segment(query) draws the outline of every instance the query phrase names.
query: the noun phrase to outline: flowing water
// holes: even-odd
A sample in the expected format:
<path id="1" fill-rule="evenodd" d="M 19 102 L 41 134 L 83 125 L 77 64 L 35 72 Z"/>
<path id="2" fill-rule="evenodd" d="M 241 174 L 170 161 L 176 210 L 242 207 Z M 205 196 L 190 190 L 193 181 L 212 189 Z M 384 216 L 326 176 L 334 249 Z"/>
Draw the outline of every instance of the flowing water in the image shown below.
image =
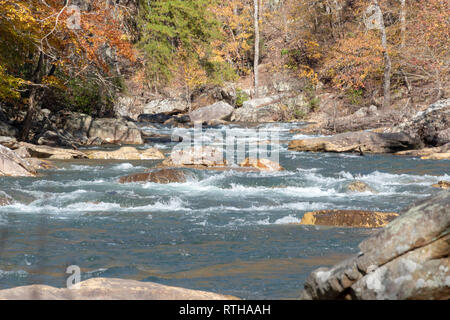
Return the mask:
<path id="1" fill-rule="evenodd" d="M 306 136 L 290 134 L 288 130 L 299 125 L 275 123 L 259 125 L 260 132 L 280 132 L 280 144 L 272 145 L 272 151 L 279 152 L 280 162 L 286 171 L 272 173 L 204 171 L 189 169 L 191 173 L 186 183 L 161 185 L 152 183 L 118 184 L 119 177 L 154 167 L 159 161 L 60 161 L 58 169 L 45 171 L 40 178 L 0 178 L 0 195 L 5 193 L 15 199 L 15 203 L 0 208 L 0 289 L 37 283 L 66 287 L 66 266 L 79 265 L 82 271 L 82 279 L 97 277 L 126 278 L 234 295 L 245 299 L 264 299 L 297 298 L 310 271 L 321 266 L 330 266 L 358 252 L 358 244 L 377 230 L 371 229 L 334 228 L 296 225 L 305 212 L 323 209 L 362 209 L 382 211 L 399 211 L 417 200 L 439 192 L 430 185 L 441 180 L 450 180 L 450 161 L 423 161 L 416 158 L 385 155 L 369 155 L 362 157 L 349 154 L 306 153 L 289 151 L 286 146 L 289 140 Z M 376 192 L 348 193 L 345 186 L 356 179 L 368 183 Z M 222 133 L 226 130 L 246 133 L 247 127 L 234 125 L 214 128 L 212 132 Z M 143 127 L 145 131 L 172 134 L 171 127 Z M 155 146 L 168 153 L 175 144 L 157 142 Z M 155 145 L 150 141 L 144 148 Z"/>

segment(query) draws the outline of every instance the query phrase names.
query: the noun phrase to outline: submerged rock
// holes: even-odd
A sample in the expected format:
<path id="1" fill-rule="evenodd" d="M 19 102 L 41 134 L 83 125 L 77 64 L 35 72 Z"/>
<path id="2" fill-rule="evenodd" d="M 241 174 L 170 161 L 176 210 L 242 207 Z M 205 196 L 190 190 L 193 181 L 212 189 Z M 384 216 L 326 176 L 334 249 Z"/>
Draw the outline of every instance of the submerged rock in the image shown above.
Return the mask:
<path id="1" fill-rule="evenodd" d="M 435 196 L 421 201 L 405 211 L 378 233 L 359 244 L 360 253 L 342 262 L 331 268 L 320 268 L 312 272 L 305 284 L 300 299 L 388 299 L 392 300 L 419 299 L 450 299 L 450 262 L 449 258 L 450 246 L 450 236 L 448 232 L 450 225 L 450 191 L 443 191 Z"/>
<path id="2" fill-rule="evenodd" d="M 13 203 L 13 199 L 3 192 L 0 192 L 0 206 L 7 206 Z"/>
<path id="3" fill-rule="evenodd" d="M 355 181 L 351 183 L 346 187 L 348 191 L 353 192 L 365 192 L 369 191 L 370 192 L 374 192 L 374 190 L 366 183 L 362 181 Z"/>
<path id="4" fill-rule="evenodd" d="M 383 227 L 399 215 L 396 213 L 380 212 L 357 210 L 322 210 L 320 211 L 308 212 L 304 214 L 300 224 L 305 225 L 315 225 L 330 226 L 347 227 L 370 228 L 376 228 Z"/>
<path id="5" fill-rule="evenodd" d="M 182 183 L 186 182 L 186 176 L 184 171 L 175 169 L 163 169 L 152 172 L 146 173 L 139 173 L 131 175 L 126 176 L 119 178 L 119 183 L 145 182 L 151 182 L 163 184 L 172 183 Z"/>
<path id="6" fill-rule="evenodd" d="M 32 285 L 0 290 L 0 300 L 239 300 L 235 297 L 208 292 L 174 287 L 148 282 L 143 282 L 125 279 L 103 278 L 92 278 L 79 283 L 79 289 L 57 288 L 45 285 Z"/>
<path id="7" fill-rule="evenodd" d="M 417 142 L 407 135 L 403 133 L 378 133 L 372 132 L 361 131 L 355 132 L 344 133 L 329 137 L 311 138 L 310 139 L 294 140 L 289 144 L 289 150 L 301 151 L 324 152 L 338 152 L 336 153 L 347 152 L 374 153 L 394 153 L 403 150 L 413 149 L 417 146 Z"/>
<path id="8" fill-rule="evenodd" d="M 89 159 L 110 160 L 147 160 L 164 159 L 165 157 L 162 152 L 155 148 L 150 148 L 141 150 L 133 147 L 121 147 L 120 149 L 113 151 L 105 151 L 91 150 L 85 151 Z"/>
<path id="9" fill-rule="evenodd" d="M 450 188 L 450 182 L 448 181 L 439 181 L 437 184 L 431 185 L 436 188 L 440 188 L 445 190 Z"/>
<path id="10" fill-rule="evenodd" d="M 278 163 L 274 162 L 267 159 L 261 159 L 247 158 L 239 165 L 242 167 L 251 167 L 256 168 L 262 171 L 281 171 L 286 170 Z"/>

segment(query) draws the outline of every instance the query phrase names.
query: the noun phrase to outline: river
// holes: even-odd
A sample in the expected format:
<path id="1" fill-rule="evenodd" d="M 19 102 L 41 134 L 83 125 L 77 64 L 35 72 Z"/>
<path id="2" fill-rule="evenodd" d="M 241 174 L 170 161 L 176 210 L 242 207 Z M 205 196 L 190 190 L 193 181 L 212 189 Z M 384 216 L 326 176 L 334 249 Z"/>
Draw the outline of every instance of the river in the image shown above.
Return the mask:
<path id="1" fill-rule="evenodd" d="M 377 230 L 304 226 L 297 224 L 305 212 L 323 209 L 357 209 L 398 212 L 417 200 L 439 192 L 430 185 L 441 180 L 450 180 L 450 161 L 423 161 L 417 158 L 386 155 L 365 155 L 292 152 L 287 149 L 288 140 L 306 137 L 288 132 L 299 124 L 275 123 L 257 126 L 260 132 L 278 132 L 280 143 L 273 146 L 273 151 L 279 152 L 280 164 L 287 170 L 273 173 L 255 172 L 189 170 L 191 174 L 186 183 L 161 185 L 152 183 L 118 184 L 119 177 L 152 168 L 161 161 L 108 161 L 76 160 L 56 162 L 59 169 L 45 170 L 39 178 L 0 178 L 0 190 L 15 199 L 15 203 L 0 208 L 0 289 L 36 283 L 64 287 L 68 276 L 65 272 L 67 265 L 78 265 L 82 271 L 82 279 L 97 277 L 127 278 L 233 295 L 247 299 L 294 299 L 298 296 L 309 273 L 320 266 L 330 266 L 358 252 L 358 244 Z M 345 186 L 356 179 L 367 182 L 376 192 L 349 193 Z M 227 130 L 246 132 L 256 128 L 235 125 L 215 127 L 209 130 L 220 134 Z M 142 126 L 144 131 L 171 134 L 173 129 L 162 126 Z M 156 147 L 166 153 L 177 144 L 157 142 Z M 156 145 L 150 141 L 143 148 Z"/>

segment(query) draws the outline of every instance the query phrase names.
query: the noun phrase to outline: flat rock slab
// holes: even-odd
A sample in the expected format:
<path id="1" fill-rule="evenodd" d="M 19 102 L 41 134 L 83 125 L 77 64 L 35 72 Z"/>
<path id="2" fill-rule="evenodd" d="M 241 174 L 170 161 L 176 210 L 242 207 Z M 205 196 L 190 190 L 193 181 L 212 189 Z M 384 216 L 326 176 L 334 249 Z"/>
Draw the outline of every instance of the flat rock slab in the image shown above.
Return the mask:
<path id="1" fill-rule="evenodd" d="M 208 292 L 187 289 L 163 285 L 150 282 L 142 282 L 133 280 L 106 278 L 93 278 L 79 283 L 79 289 L 56 288 L 44 285 L 34 285 L 18 287 L 10 289 L 0 290 L 0 300 L 239 300 L 235 297 Z"/>
<path id="2" fill-rule="evenodd" d="M 347 227 L 370 228 L 376 228 L 383 227 L 393 220 L 398 217 L 398 213 L 376 212 L 372 211 L 350 210 L 320 210 L 322 211 L 317 211 L 305 213 L 300 223 L 303 225 L 315 225 L 330 226 Z"/>
<path id="3" fill-rule="evenodd" d="M 337 152 L 335 153 L 348 152 L 377 153 L 395 153 L 404 150 L 414 149 L 419 145 L 416 141 L 404 133 L 383 133 L 360 131 L 339 134 L 329 137 L 324 137 L 296 140 L 292 140 L 289 146 L 289 150 L 315 152 Z"/>
<path id="4" fill-rule="evenodd" d="M 119 149 L 114 151 L 108 151 L 88 150 L 84 151 L 89 159 L 110 160 L 149 160 L 164 159 L 165 157 L 162 152 L 155 148 L 150 148 L 142 150 L 132 147 L 123 147 Z"/>
<path id="5" fill-rule="evenodd" d="M 152 172 L 144 173 L 139 173 L 131 175 L 126 176 L 119 178 L 119 183 L 147 182 L 160 183 L 160 184 L 177 183 L 182 183 L 186 182 L 186 175 L 183 170 L 171 169 L 163 169 Z"/>

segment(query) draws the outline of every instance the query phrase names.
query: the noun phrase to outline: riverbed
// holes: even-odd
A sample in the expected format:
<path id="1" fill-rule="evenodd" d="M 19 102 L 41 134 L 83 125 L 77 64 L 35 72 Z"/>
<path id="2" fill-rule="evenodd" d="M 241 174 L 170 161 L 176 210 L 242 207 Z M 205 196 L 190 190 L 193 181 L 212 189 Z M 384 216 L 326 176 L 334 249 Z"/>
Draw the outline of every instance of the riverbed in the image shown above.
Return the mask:
<path id="1" fill-rule="evenodd" d="M 14 198 L 15 203 L 0 208 L 0 289 L 36 283 L 64 287 L 68 276 L 65 272 L 68 265 L 78 265 L 82 271 L 82 279 L 97 277 L 127 278 L 232 295 L 247 299 L 294 299 L 298 296 L 309 273 L 320 266 L 330 266 L 358 252 L 358 244 L 378 230 L 305 226 L 298 225 L 305 212 L 324 209 L 347 209 L 398 212 L 416 201 L 439 192 L 430 185 L 442 180 L 450 180 L 450 160 L 432 161 L 389 155 L 366 155 L 293 152 L 287 149 L 289 140 L 309 137 L 290 133 L 290 129 L 298 127 L 296 123 L 274 123 L 255 126 L 237 125 L 207 128 L 214 138 L 211 144 L 221 144 L 219 137 L 227 132 L 245 133 L 256 129 L 260 133 L 277 133 L 278 142 L 270 143 L 270 151 L 279 155 L 280 164 L 287 170 L 278 172 L 211 171 L 189 169 L 188 182 L 167 184 L 144 183 L 120 184 L 116 181 L 122 176 L 154 168 L 161 160 L 133 161 L 111 161 L 77 160 L 55 162 L 59 168 L 45 171 L 37 178 L 0 178 L 0 191 Z M 351 193 L 345 187 L 354 180 L 366 182 L 374 191 Z M 150 141 L 139 148 L 155 147 L 168 154 L 177 142 Z M 142 129 L 148 133 L 172 134 L 174 129 L 166 126 L 143 124 Z M 257 135 L 254 143 L 267 139 Z"/>

